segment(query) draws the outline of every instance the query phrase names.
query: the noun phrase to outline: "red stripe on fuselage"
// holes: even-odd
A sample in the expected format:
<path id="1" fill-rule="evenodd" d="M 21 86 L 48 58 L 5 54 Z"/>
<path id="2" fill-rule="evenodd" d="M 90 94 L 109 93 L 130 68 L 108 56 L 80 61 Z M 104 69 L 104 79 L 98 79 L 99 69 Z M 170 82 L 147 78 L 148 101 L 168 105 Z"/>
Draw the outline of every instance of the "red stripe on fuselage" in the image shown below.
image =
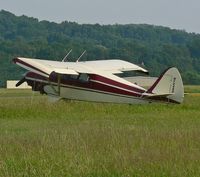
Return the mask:
<path id="1" fill-rule="evenodd" d="M 101 83 L 89 81 L 83 81 L 76 79 L 63 79 L 61 76 L 61 82 L 62 86 L 65 85 L 69 85 L 82 88 L 90 89 L 107 92 L 112 93 L 120 94 L 125 95 L 139 97 L 141 96 L 141 93 L 138 93 L 138 88 L 137 90 L 133 87 L 120 87 L 120 84 L 116 84 L 119 82 L 116 82 L 115 83 L 115 85 L 110 85 L 114 82 L 103 82 L 102 80 L 100 81 Z M 38 74 L 32 72 L 28 72 L 26 76 L 30 78 L 36 79 L 44 81 L 48 81 L 48 78 L 42 76 Z M 49 79 L 49 81 L 57 84 L 58 80 L 57 75 L 51 75 Z M 90 79 L 91 77 L 93 75 L 90 75 Z M 121 86 L 124 85 L 123 83 Z M 133 93 L 136 92 L 137 92 L 137 93 Z M 111 79 L 110 81 L 112 81 Z"/>
<path id="2" fill-rule="evenodd" d="M 132 86 L 131 86 L 115 81 L 111 79 L 109 79 L 105 77 L 99 75 L 93 74 L 89 76 L 91 77 L 90 78 L 93 80 L 99 81 L 103 83 L 104 83 L 118 87 L 132 91 L 140 93 L 144 93 L 144 90 L 138 89 L 140 88 L 136 88 Z"/>

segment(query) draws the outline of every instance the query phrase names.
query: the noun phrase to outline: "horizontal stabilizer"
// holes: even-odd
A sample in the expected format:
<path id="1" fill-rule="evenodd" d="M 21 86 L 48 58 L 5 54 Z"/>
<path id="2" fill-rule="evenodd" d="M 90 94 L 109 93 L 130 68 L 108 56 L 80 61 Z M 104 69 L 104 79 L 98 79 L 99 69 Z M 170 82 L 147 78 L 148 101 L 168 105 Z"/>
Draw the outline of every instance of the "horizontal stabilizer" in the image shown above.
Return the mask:
<path id="1" fill-rule="evenodd" d="M 173 93 L 164 93 L 154 94 L 150 94 L 146 93 L 148 94 L 144 93 L 143 94 L 144 96 L 151 97 L 165 97 L 175 94 Z"/>

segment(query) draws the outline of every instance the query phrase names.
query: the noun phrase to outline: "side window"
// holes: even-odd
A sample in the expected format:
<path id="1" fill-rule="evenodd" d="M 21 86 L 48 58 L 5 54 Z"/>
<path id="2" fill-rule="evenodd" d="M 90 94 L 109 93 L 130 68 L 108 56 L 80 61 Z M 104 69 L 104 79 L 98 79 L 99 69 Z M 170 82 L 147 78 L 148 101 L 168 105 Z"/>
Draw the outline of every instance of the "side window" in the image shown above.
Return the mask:
<path id="1" fill-rule="evenodd" d="M 78 78 L 80 81 L 87 82 L 89 81 L 89 77 L 88 74 L 84 73 L 81 73 Z"/>
<path id="2" fill-rule="evenodd" d="M 78 78 L 78 76 L 76 75 L 71 75 L 63 74 L 62 76 L 61 74 L 61 79 L 64 80 L 74 80 Z"/>
<path id="3" fill-rule="evenodd" d="M 78 78 L 78 75 L 70 75 L 70 78 L 74 80 Z"/>
<path id="4" fill-rule="evenodd" d="M 71 77 L 68 75 L 62 74 L 61 76 L 61 80 L 67 80 Z"/>

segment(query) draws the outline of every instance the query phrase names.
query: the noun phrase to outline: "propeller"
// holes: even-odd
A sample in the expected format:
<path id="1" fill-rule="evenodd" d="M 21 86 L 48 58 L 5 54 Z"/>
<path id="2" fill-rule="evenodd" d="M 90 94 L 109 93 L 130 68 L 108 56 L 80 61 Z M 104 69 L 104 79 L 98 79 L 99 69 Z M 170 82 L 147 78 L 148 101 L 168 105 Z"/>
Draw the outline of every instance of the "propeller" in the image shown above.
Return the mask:
<path id="1" fill-rule="evenodd" d="M 23 77 L 16 85 L 17 88 L 19 86 L 26 81 L 25 77 Z"/>

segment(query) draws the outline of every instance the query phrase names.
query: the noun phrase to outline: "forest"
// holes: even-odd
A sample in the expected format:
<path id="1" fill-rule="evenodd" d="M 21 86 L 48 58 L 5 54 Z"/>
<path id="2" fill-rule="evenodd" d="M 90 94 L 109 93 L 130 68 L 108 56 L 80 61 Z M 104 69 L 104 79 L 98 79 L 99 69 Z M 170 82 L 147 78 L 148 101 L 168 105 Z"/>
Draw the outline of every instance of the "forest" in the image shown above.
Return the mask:
<path id="1" fill-rule="evenodd" d="M 183 78 L 184 84 L 200 84 L 200 34 L 192 33 L 188 33 L 184 30 L 171 29 L 167 27 L 158 26 L 143 24 L 131 24 L 123 25 L 117 24 L 111 25 L 89 24 L 79 24 L 75 22 L 63 21 L 65 22 L 59 23 L 44 21 L 40 21 L 36 18 L 24 16 L 16 16 L 8 11 L 0 10 L 0 87 L 5 87 L 6 80 L 20 79 L 22 74 L 26 71 L 17 66 L 12 63 L 12 58 L 19 56 L 33 58 L 37 58 L 61 61 L 70 49 L 74 51 L 70 54 L 69 61 L 75 61 L 85 49 L 87 52 L 80 60 L 122 59 L 137 64 L 143 64 L 146 69 L 148 69 L 151 76 L 158 76 L 161 72 L 169 67 L 175 66 L 179 69 Z"/>

